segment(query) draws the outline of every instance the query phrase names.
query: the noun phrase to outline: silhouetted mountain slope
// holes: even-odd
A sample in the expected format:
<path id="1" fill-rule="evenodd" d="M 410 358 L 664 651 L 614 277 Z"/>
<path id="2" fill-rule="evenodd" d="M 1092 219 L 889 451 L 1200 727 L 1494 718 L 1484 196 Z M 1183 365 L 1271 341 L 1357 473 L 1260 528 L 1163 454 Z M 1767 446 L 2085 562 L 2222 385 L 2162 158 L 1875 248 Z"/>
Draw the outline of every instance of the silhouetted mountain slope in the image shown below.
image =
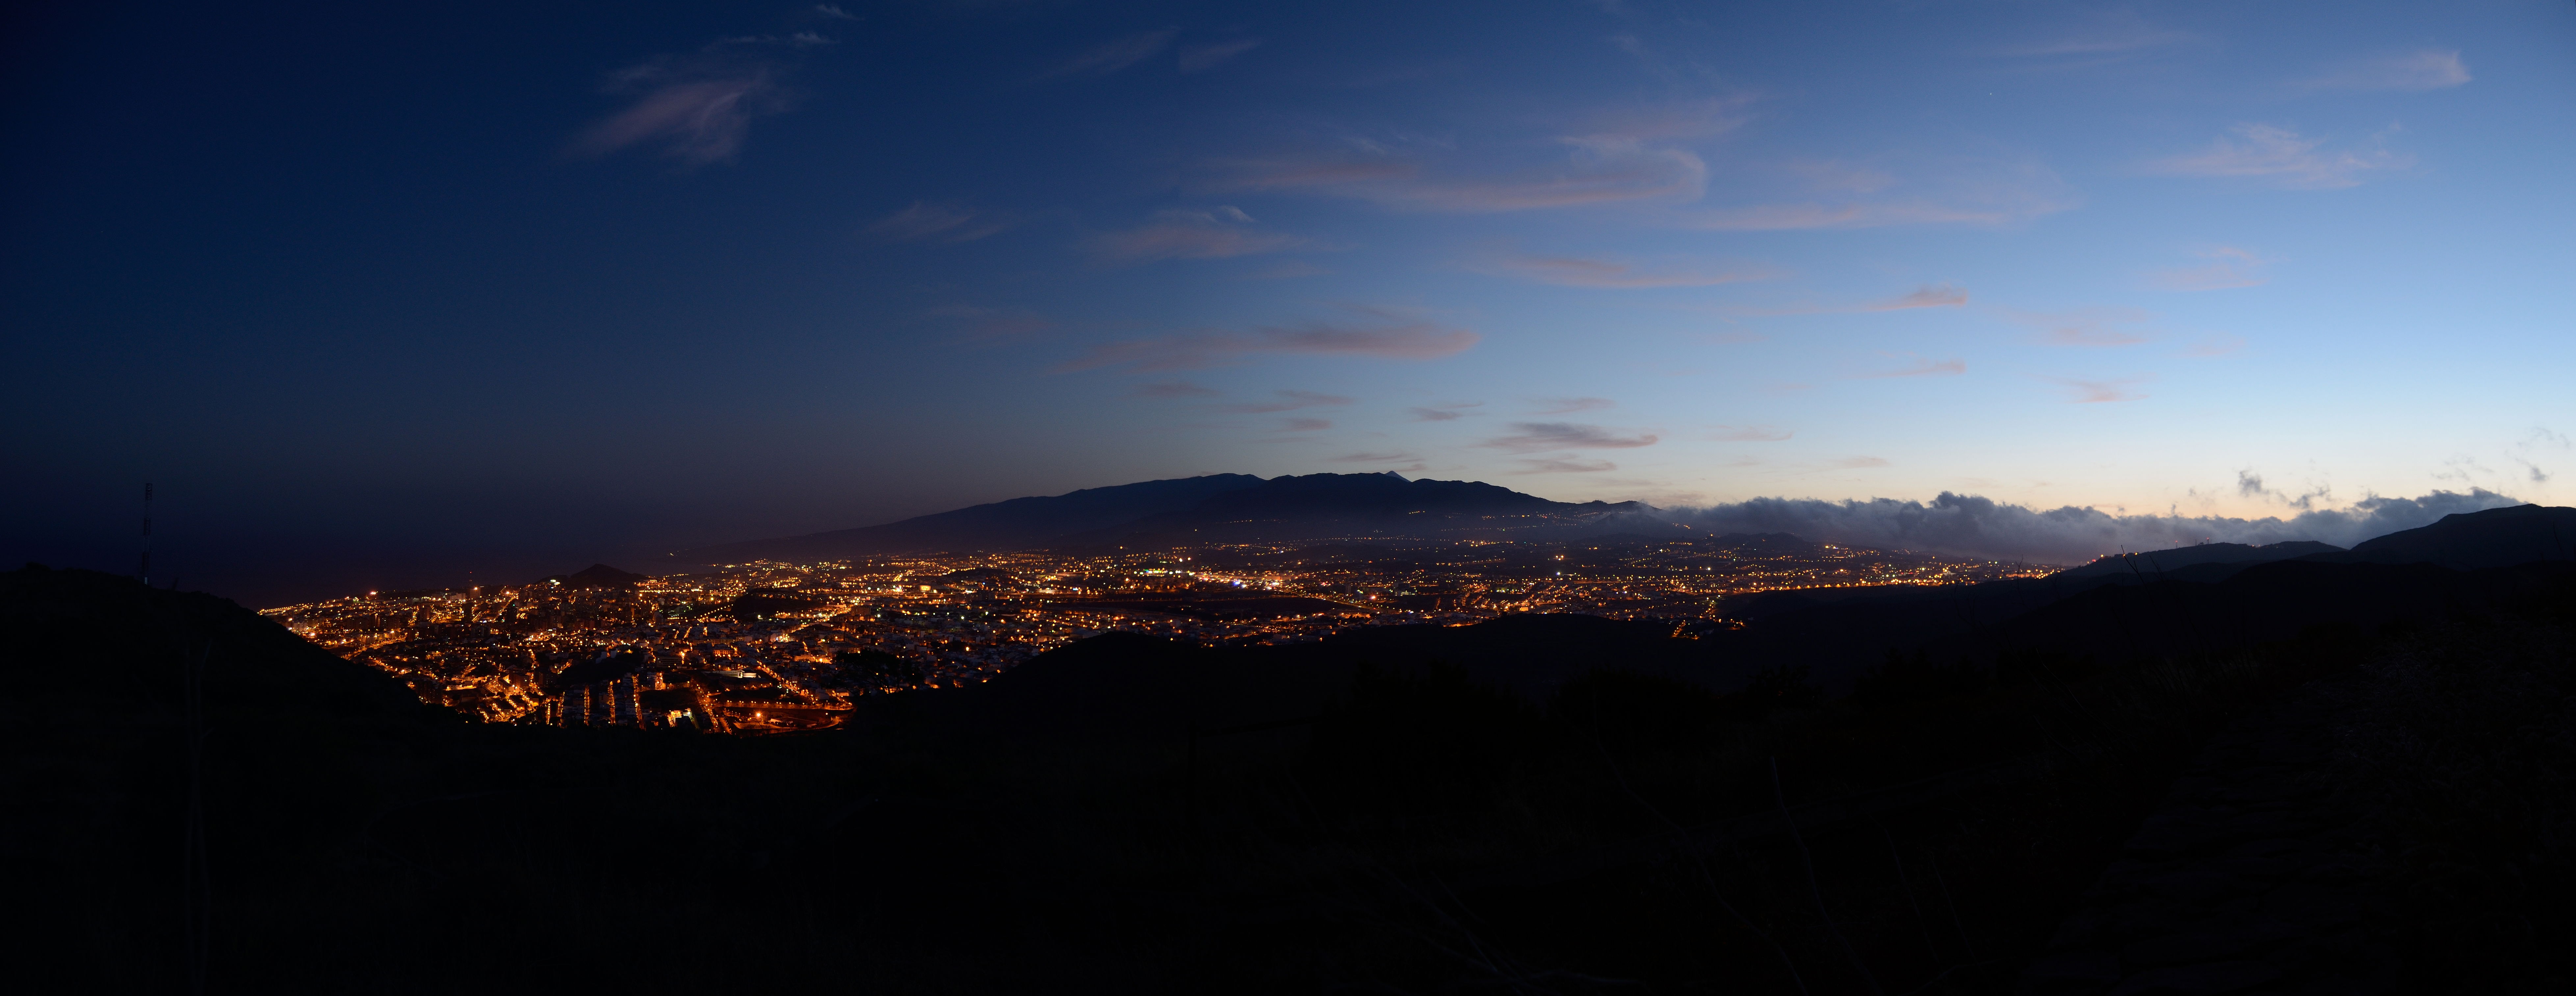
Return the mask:
<path id="1" fill-rule="evenodd" d="M 1390 474 L 1315 474 L 1264 479 L 1247 475 L 1220 475 L 1083 490 L 1060 496 L 1016 499 L 866 528 L 750 542 L 686 551 L 677 559 L 692 564 L 768 559 L 803 561 L 906 552 L 1023 549 L 1037 547 L 1302 539 L 1349 535 L 1412 536 L 1430 538 L 1518 538 L 1579 528 L 1608 515 L 1643 510 L 1639 503 L 1560 503 L 1480 482 L 1409 480 Z"/>
<path id="2" fill-rule="evenodd" d="M 1966 585 L 1812 593 L 1780 592 L 1729 603 L 1728 614 L 1747 621 L 1745 629 L 1708 634 L 1706 638 L 1722 656 L 1720 689 L 1730 691 L 1763 669 L 1806 666 L 1813 679 L 1831 691 L 1843 691 L 1861 671 L 1882 661 L 1890 650 L 1908 651 L 1935 642 L 1966 638 L 1990 631 L 2016 617 L 2085 590 L 2087 585 L 2031 578 Z"/>
<path id="3" fill-rule="evenodd" d="M 2343 548 L 2312 541 L 2286 541 L 2261 546 L 2233 543 L 2211 543 L 2124 555 L 2107 555 L 2085 565 L 2059 572 L 2055 577 L 2070 580 L 2098 577 L 2137 576 L 2156 577 L 2164 573 L 2205 564 L 2248 565 L 2320 554 L 2341 553 Z"/>
<path id="4" fill-rule="evenodd" d="M 2314 626 L 2344 626 L 2374 633 L 2383 627 L 2432 624 L 2458 617 L 2518 610 L 2544 598 L 2563 596 L 2576 581 L 2576 561 L 2534 562 L 2462 572 L 2434 564 L 2341 563 L 2295 560 L 2252 566 L 2216 584 L 2173 581 L 2100 587 L 2034 610 L 1987 633 L 1941 641 L 1935 651 L 1985 656 L 2004 651 L 2033 649 L 2088 654 L 2110 663 L 2174 655 L 2238 653 L 2261 643 L 2289 639 Z"/>
<path id="5" fill-rule="evenodd" d="M 2449 515 L 2431 525 L 2389 534 L 2360 543 L 2347 553 L 2313 559 L 2391 564 L 2434 563 L 2461 570 L 2503 567 L 2532 561 L 2576 559 L 2576 508 L 2526 505 Z"/>
<path id="6" fill-rule="evenodd" d="M 2463 612 L 2488 612 L 2525 602 L 2576 573 L 2576 563 L 2523 561 L 2464 573 L 2429 563 L 2347 563 L 2362 550 L 2352 551 L 2261 562 L 2205 562 L 2157 573 L 2149 569 L 2058 574 L 2045 579 L 1844 594 L 1786 592 L 1757 596 L 1729 605 L 1730 614 L 1749 621 L 1746 629 L 1710 635 L 1724 651 L 1719 670 L 1737 684 L 1763 668 L 1805 663 L 1822 686 L 1837 693 L 1891 652 L 1931 651 L 1944 662 L 1963 657 L 1990 664 L 1998 654 L 2039 649 L 2125 661 L 2177 654 L 2240 651 L 2261 642 L 2287 639 L 2314 625 L 2377 626 L 2437 622 Z M 2495 561 L 2513 555 L 2515 531 L 2531 539 L 2529 521 L 2508 521 Z"/>
<path id="7" fill-rule="evenodd" d="M 1263 479 L 1253 475 L 1223 474 L 1079 490 L 1056 496 L 1018 498 L 869 527 L 729 544 L 686 551 L 676 558 L 687 564 L 729 563 L 760 559 L 804 561 L 907 552 L 1023 548 L 1042 545 L 1069 534 L 1109 527 L 1159 513 L 1191 508 L 1213 495 L 1263 484 Z"/>
<path id="8" fill-rule="evenodd" d="M 1479 482 L 1411 480 L 1380 474 L 1315 474 L 1274 478 L 1256 487 L 1216 495 L 1189 509 L 1161 514 L 1075 538 L 1093 544 L 1272 541 L 1370 535 L 1457 539 L 1535 538 L 1577 530 L 1607 516 L 1644 509 L 1639 503 L 1557 502 Z"/>
<path id="9" fill-rule="evenodd" d="M 2370 632 L 2418 622 L 2468 655 L 2520 640 L 2562 656 L 2576 562 L 2479 569 L 2295 560 L 2256 565 L 2220 583 L 2036 581 L 1867 593 L 1782 607 L 1743 630 L 1678 640 L 1669 624 L 1518 613 L 1477 627 L 1377 627 L 1289 646 L 1216 648 L 1117 634 L 1062 647 L 981 687 L 865 696 L 852 726 L 810 735 L 740 739 L 616 728 L 497 727 L 467 723 L 227 602 L 99 574 L 28 569 L 0 577 L 0 709 L 13 818 L 0 821 L 0 846 L 20 856 L 11 894 L 44 914 L 15 936 L 102 992 L 187 989 L 181 909 L 209 911 L 213 991 L 808 990 L 851 984 L 945 992 L 1064 991 L 1069 964 L 1111 991 L 1306 992 L 1392 977 L 1414 992 L 1483 987 L 1492 976 L 1384 927 L 1430 923 L 1420 889 L 1457 885 L 1477 913 L 1476 938 L 1587 978 L 1649 979 L 1642 991 L 1689 991 L 1718 966 L 1753 991 L 1796 991 L 1767 965 L 1834 966 L 1853 950 L 1818 927 L 1757 939 L 1705 899 L 1712 881 L 1756 923 L 1804 923 L 1816 904 L 1887 915 L 1848 943 L 1909 988 L 1959 967 L 1917 928 L 1950 925 L 1989 944 L 1976 957 L 2020 960 L 2169 784 L 2184 753 L 2241 702 L 2369 657 L 2363 640 L 2301 632 L 2322 622 Z M 2094 657 L 2101 664 L 1817 706 L 1776 673 L 1736 695 L 1755 671 L 1808 666 L 1821 679 L 1915 649 L 1974 678 L 2005 652 Z M 183 896 L 179 847 L 199 798 L 212 894 Z M 210 643 L 202 736 L 186 729 L 184 660 Z M 1676 865 L 1676 823 L 1730 857 L 1703 877 Z M 566 958 L 564 951 L 618 951 L 639 937 L 682 939 L 688 956 Z M 2440 625 L 2459 615 L 2506 619 L 2535 603 L 2556 606 L 2547 629 Z M 1886 872 L 1938 855 L 1940 915 L 1912 922 L 1928 874 Z M 1732 833 L 1784 808 L 1805 836 Z M 2504 768 L 2498 797 L 2549 790 Z M 2019 781 L 1945 780 L 2004 767 Z"/>
<path id="10" fill-rule="evenodd" d="M 976 717 L 1000 730 L 1109 739 L 1171 740 L 1191 727 L 1212 728 L 1313 715 L 1349 687 L 1356 669 L 1366 664 L 1393 673 L 1420 673 L 1434 665 L 1455 666 L 1474 682 L 1510 691 L 1537 703 L 1586 672 L 1608 669 L 1667 676 L 1714 688 L 1729 677 L 1712 643 L 1674 637 L 1671 623 L 1622 621 L 1572 614 L 1515 615 L 1470 627 L 1402 626 L 1363 628 L 1308 644 L 1208 649 L 1163 638 L 1131 634 L 1101 636 L 1043 654 L 986 684 L 939 702 L 937 707 Z"/>
<path id="11" fill-rule="evenodd" d="M 84 570 L 52 570 L 33 564 L 0 576 L 0 695 L 33 713 L 45 711 L 46 700 L 89 698 L 114 704 L 122 720 L 153 723 L 176 723 L 185 688 L 185 662 L 203 654 L 204 707 L 212 713 L 238 713 L 242 722 L 258 723 L 284 716 L 416 723 L 451 714 L 419 703 L 410 690 L 387 675 L 348 662 L 262 616 L 217 596 L 151 589 L 130 578 Z"/>

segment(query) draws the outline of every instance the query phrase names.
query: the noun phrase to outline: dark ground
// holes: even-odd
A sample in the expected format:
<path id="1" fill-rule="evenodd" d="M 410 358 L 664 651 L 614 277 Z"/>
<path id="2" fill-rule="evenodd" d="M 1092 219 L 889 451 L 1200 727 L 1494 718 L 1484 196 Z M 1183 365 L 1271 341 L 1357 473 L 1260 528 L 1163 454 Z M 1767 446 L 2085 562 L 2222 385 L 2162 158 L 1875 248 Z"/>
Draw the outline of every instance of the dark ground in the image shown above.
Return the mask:
<path id="1" fill-rule="evenodd" d="M 1558 616 L 1456 630 L 1383 630 L 1301 647 L 1210 650 L 1133 637 L 1088 640 L 977 689 L 872 698 L 853 729 L 773 739 L 470 725 L 224 601 L 92 573 L 30 569 L 0 576 L 0 718 L 6 718 L 10 895 L 39 913 L 10 935 L 17 960 L 93 991 L 248 991 L 730 991 L 777 987 L 903 992 L 1241 991 L 2008 992 L 2216 731 L 2319 677 L 2346 681 L 2356 718 L 2338 777 L 2376 804 L 2367 835 L 2390 855 L 2401 968 L 2421 991 L 2542 989 L 2560 979 L 2571 769 L 2567 564 L 2501 570 L 2310 578 L 2251 571 L 2222 585 L 2130 587 L 1995 626 L 1988 646 L 1890 642 L 1848 695 L 1824 695 L 1789 656 L 1775 666 L 1662 627 Z M 2146 615 L 2195 620 L 2198 643 L 2125 652 L 2098 632 Z M 2315 591 L 2403 593 L 2362 621 Z M 203 680 L 192 738 L 188 670 L 201 659 Z"/>

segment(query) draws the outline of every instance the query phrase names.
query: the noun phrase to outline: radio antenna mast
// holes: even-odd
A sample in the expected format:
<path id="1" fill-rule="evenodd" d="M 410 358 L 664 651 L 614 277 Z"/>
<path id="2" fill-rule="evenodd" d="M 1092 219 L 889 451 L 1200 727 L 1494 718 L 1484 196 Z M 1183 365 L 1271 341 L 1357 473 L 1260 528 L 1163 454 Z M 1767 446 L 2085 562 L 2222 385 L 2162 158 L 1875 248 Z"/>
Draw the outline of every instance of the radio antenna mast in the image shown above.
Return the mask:
<path id="1" fill-rule="evenodd" d="M 138 570 L 138 577 L 147 588 L 150 583 L 149 578 L 151 535 L 151 509 L 153 497 L 153 485 L 147 481 L 143 494 L 142 548 Z"/>

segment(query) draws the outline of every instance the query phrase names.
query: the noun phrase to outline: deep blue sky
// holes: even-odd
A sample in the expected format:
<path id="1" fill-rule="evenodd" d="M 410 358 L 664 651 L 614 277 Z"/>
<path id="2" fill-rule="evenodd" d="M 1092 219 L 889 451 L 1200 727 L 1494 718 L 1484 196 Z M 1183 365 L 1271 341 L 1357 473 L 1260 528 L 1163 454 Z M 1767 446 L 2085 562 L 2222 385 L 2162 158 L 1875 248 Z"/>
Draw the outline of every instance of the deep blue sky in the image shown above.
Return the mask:
<path id="1" fill-rule="evenodd" d="M 255 602 L 371 586 L 519 576 L 697 543 L 852 526 L 1000 498 L 1196 473 L 1379 470 L 1492 481 L 1550 497 L 1708 504 L 1762 496 L 1923 499 L 1950 490 L 2030 506 L 2253 516 L 2472 486 L 2549 502 L 2576 461 L 2568 273 L 2576 272 L 2576 7 L 2565 3 L 1889 3 L 1884 4 L 964 4 L 93 7 L 37 16 L 8 30 L 6 205 L 7 548 L 0 556 L 124 568 L 140 481 L 160 483 L 164 569 Z"/>

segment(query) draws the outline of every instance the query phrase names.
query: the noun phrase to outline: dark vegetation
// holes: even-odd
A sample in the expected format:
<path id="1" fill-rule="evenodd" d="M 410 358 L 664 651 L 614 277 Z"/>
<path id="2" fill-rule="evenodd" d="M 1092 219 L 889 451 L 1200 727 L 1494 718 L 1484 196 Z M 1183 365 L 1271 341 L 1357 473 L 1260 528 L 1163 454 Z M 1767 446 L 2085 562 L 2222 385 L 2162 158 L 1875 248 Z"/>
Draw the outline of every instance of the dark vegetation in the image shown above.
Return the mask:
<path id="1" fill-rule="evenodd" d="M 44 913 L 12 937 L 94 991 L 173 991 L 201 970 L 212 991 L 741 991 L 783 986 L 893 992 L 2003 992 L 2211 729 L 2293 685 L 2358 668 L 2347 779 L 2379 798 L 2389 853 L 2402 855 L 2410 964 L 2428 991 L 2508 991 L 2565 979 L 2576 709 L 2569 652 L 2576 569 L 2562 561 L 2474 571 L 2367 564 L 2267 564 L 2222 582 L 2103 587 L 1978 627 L 1986 643 L 1892 623 L 1866 630 L 1876 661 L 1831 690 L 1794 654 L 1589 617 L 1519 617 L 1470 629 L 1389 628 L 1293 647 L 1214 649 L 1108 636 L 1050 654 L 978 690 L 871 697 L 853 729 L 770 739 L 470 725 L 224 601 L 92 573 L 31 568 L 0 577 L 13 895 Z"/>

